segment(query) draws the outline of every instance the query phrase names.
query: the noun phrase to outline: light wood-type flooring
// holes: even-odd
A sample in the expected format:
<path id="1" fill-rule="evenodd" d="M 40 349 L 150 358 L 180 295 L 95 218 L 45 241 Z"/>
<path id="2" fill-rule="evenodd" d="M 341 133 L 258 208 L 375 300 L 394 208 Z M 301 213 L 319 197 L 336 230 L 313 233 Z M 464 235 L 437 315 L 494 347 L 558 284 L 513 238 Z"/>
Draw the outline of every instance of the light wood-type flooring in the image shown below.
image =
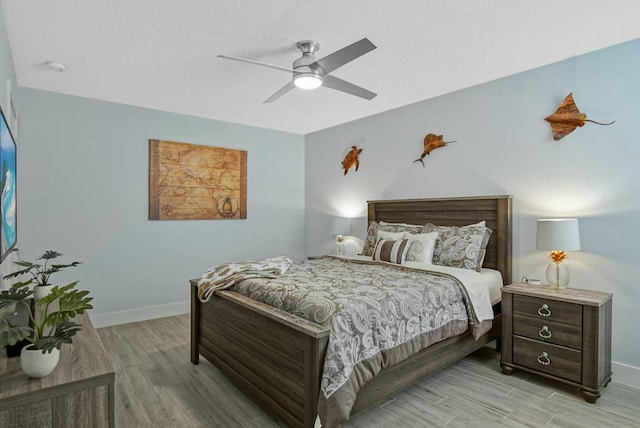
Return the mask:
<path id="1" fill-rule="evenodd" d="M 612 382 L 602 390 L 602 396 L 596 404 L 587 404 L 576 390 L 518 370 L 511 376 L 502 375 L 499 366 L 499 354 L 487 347 L 422 381 L 388 400 L 353 417 L 346 426 L 353 428 L 476 427 L 640 427 L 640 390 Z M 121 428 L 154 427 L 189 427 L 260 428 L 281 427 L 244 396 L 214 367 L 202 357 L 199 365 L 190 364 L 189 339 L 189 314 L 103 328 L 97 330 L 116 368 L 116 425 Z"/>

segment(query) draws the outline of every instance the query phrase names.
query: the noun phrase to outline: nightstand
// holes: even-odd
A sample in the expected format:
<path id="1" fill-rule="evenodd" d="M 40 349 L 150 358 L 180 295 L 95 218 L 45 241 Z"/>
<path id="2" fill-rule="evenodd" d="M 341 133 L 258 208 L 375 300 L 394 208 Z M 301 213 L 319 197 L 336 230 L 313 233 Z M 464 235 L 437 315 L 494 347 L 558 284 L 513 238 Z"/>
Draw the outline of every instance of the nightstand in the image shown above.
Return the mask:
<path id="1" fill-rule="evenodd" d="M 504 374 L 511 375 L 516 368 L 578 387 L 586 401 L 593 403 L 600 397 L 599 389 L 607 385 L 611 378 L 611 336 L 612 294 L 574 288 L 557 289 L 546 286 L 534 286 L 526 284 L 512 284 L 502 288 L 502 348 L 501 367 Z"/>

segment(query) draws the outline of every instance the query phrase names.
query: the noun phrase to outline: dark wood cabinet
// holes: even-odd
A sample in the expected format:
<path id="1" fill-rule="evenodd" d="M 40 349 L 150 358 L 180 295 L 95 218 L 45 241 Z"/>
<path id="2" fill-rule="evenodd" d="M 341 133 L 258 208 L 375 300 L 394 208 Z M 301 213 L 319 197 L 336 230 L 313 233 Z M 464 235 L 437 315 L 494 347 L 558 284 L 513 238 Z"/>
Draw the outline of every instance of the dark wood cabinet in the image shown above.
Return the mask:
<path id="1" fill-rule="evenodd" d="M 611 336 L 612 294 L 573 288 L 558 289 L 547 286 L 535 286 L 524 284 L 513 284 L 502 288 L 502 302 L 503 324 L 501 369 L 506 374 L 512 374 L 515 369 L 520 369 L 579 387 L 586 401 L 593 403 L 601 396 L 599 390 L 611 380 Z"/>

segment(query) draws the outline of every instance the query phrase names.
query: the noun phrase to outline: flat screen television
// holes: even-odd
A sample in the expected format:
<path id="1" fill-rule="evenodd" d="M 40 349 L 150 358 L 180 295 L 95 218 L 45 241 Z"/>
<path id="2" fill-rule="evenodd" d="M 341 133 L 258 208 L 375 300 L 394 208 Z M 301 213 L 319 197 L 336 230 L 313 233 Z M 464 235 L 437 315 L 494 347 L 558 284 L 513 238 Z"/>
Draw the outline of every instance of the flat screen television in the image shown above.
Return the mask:
<path id="1" fill-rule="evenodd" d="M 1 201 L 0 208 L 1 212 L 0 241 L 0 252 L 1 250 L 0 262 L 4 261 L 11 250 L 16 246 L 17 238 L 17 199 L 16 176 L 17 165 L 16 158 L 16 144 L 4 114 L 0 109 L 1 118 L 0 125 L 0 164 L 1 174 L 0 179 Z"/>

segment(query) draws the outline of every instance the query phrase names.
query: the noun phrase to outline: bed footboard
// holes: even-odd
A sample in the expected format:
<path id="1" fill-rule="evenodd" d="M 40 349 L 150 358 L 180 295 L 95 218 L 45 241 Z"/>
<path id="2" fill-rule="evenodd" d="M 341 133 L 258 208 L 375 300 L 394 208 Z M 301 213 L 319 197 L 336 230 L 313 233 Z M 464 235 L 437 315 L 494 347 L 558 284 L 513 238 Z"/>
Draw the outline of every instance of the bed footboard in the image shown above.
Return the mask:
<path id="1" fill-rule="evenodd" d="M 329 333 L 328 329 L 294 316 L 231 291 L 216 292 L 207 303 L 201 303 L 197 297 L 197 284 L 191 280 L 192 293 L 191 346 L 191 362 L 197 365 L 200 354 L 217 367 L 246 395 L 253 398 L 271 417 L 281 420 L 289 426 L 311 428 L 315 422 L 321 372 Z"/>

